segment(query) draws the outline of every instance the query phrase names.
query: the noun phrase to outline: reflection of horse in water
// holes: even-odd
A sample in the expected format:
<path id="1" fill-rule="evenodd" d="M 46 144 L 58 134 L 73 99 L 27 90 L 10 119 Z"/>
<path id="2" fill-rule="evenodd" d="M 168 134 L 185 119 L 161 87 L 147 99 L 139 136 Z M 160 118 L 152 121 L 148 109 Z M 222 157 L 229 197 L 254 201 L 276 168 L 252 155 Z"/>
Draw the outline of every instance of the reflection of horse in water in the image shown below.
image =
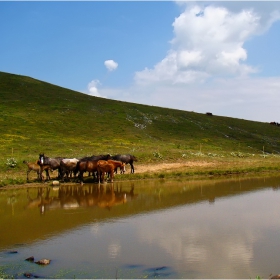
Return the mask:
<path id="1" fill-rule="evenodd" d="M 114 187 L 112 184 L 108 191 L 106 191 L 106 189 L 101 193 L 97 203 L 98 207 L 103 208 L 109 209 L 109 210 L 114 206 L 126 203 L 127 201 L 126 197 L 126 193 L 119 193 L 114 191 Z"/>
<path id="2" fill-rule="evenodd" d="M 50 210 L 61 208 L 66 209 L 73 209 L 81 207 L 96 207 L 108 209 L 112 209 L 112 207 L 126 203 L 128 197 L 134 197 L 134 188 L 132 187 L 130 191 L 123 191 L 117 187 L 116 191 L 112 182 L 108 187 L 99 185 L 90 185 L 85 187 L 77 186 L 60 186 L 55 196 L 51 195 L 52 187 L 46 187 L 38 188 L 36 194 L 36 195 L 33 199 L 31 195 L 28 188 L 27 193 L 28 203 L 26 208 L 39 208 L 42 215 L 45 211 Z M 34 197 L 34 191 L 33 194 Z"/>
<path id="3" fill-rule="evenodd" d="M 40 213 L 43 214 L 45 213 L 45 206 L 47 205 L 51 205 L 53 201 L 56 199 L 52 197 L 52 198 L 49 197 L 50 191 L 51 190 L 48 186 L 48 188 L 43 188 L 43 187 L 37 189 L 37 195 L 35 198 L 31 198 L 29 191 L 29 189 L 27 189 L 27 195 L 28 203 L 26 207 L 27 209 L 34 208 L 36 207 L 40 209 Z"/>
<path id="4" fill-rule="evenodd" d="M 91 185 L 85 188 L 82 188 L 78 186 L 64 187 L 61 188 L 61 204 L 63 208 L 67 209 L 71 208 L 84 207 L 93 207 L 97 206 L 97 207 L 110 209 L 114 206 L 126 203 L 126 193 L 122 192 L 115 192 L 113 184 L 108 188 L 105 187 L 101 188 L 99 187 L 101 186 Z"/>

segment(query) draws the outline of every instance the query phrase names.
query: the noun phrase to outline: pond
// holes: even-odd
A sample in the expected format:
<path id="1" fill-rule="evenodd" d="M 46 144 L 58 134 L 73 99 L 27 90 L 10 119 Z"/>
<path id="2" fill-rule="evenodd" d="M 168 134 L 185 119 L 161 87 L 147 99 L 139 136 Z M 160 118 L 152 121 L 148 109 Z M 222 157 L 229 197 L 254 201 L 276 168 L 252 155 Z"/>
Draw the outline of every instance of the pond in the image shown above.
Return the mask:
<path id="1" fill-rule="evenodd" d="M 0 243 L 0 278 L 9 275 L 15 278 L 91 278 L 193 278 L 254 278 L 258 276 L 268 278 L 272 274 L 280 274 L 280 257 L 278 246 L 280 239 L 280 176 L 256 178 L 242 177 L 237 178 L 197 180 L 186 179 L 178 180 L 143 180 L 102 185 L 95 184 L 69 185 L 64 184 L 59 187 L 51 187 L 44 184 L 39 188 L 0 189 L 0 222 L 1 226 Z M 35 263 L 42 259 L 52 260 L 49 265 L 39 265 Z M 26 261 L 28 257 L 34 257 L 34 262 Z"/>

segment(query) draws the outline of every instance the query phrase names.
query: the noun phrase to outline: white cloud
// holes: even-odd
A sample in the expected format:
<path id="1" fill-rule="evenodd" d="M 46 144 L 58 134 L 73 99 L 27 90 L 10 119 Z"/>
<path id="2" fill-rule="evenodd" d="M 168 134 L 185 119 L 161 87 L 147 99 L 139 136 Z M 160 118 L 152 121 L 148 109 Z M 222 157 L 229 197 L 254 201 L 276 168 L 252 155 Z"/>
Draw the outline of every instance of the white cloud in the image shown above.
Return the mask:
<path id="1" fill-rule="evenodd" d="M 101 84 L 99 80 L 92 80 L 88 85 L 88 86 L 87 90 L 88 88 L 87 94 L 98 97 L 101 97 L 101 95 L 98 90 L 98 86 L 102 85 Z"/>
<path id="2" fill-rule="evenodd" d="M 259 70 L 247 64 L 247 52 L 244 46 L 245 42 L 255 36 L 259 36 L 268 30 L 275 21 L 280 19 L 280 13 L 275 9 L 280 7 L 279 3 L 270 9 L 267 3 L 258 4 L 250 2 L 242 3 L 231 2 L 222 8 L 220 3 L 213 5 L 208 2 L 205 7 L 202 3 L 192 5 L 188 2 L 181 13 L 173 22 L 174 36 L 171 42 L 171 47 L 166 56 L 151 69 L 146 68 L 135 73 L 135 89 L 130 89 L 131 101 L 159 106 L 203 113 L 209 111 L 221 115 L 260 121 L 270 121 L 275 120 L 277 109 L 275 104 L 280 103 L 279 87 L 274 85 L 279 84 L 280 78 L 250 78 L 250 74 L 254 73 Z M 145 91 L 145 95 L 140 93 Z"/>
<path id="3" fill-rule="evenodd" d="M 104 63 L 105 67 L 110 71 L 113 71 L 117 69 L 118 65 L 118 63 L 113 60 L 106 60 Z"/>
<path id="4" fill-rule="evenodd" d="M 258 71 L 252 67 L 243 63 L 247 58 L 247 53 L 243 46 L 244 42 L 256 33 L 259 28 L 260 17 L 251 10 L 244 10 L 239 13 L 234 13 L 223 7 L 208 6 L 204 8 L 200 6 L 197 5 L 193 6 L 188 6 L 182 14 L 176 18 L 173 24 L 174 32 L 174 37 L 171 42 L 172 48 L 167 55 L 162 61 L 155 65 L 153 69 L 146 69 L 136 73 L 135 78 L 136 82 L 140 84 L 146 84 L 152 82 L 158 82 L 179 83 L 188 84 L 194 82 L 200 82 L 211 76 L 238 75 L 245 75 Z"/>
<path id="5" fill-rule="evenodd" d="M 170 48 L 165 56 L 151 68 L 146 68 L 135 73 L 134 79 L 135 83 L 130 88 L 122 89 L 102 88 L 101 94 L 113 99 L 137 103 L 204 113 L 209 111 L 213 114 L 259 121 L 279 121 L 277 104 L 280 104 L 280 77 L 252 77 L 251 74 L 259 70 L 246 63 L 248 54 L 244 46 L 245 42 L 255 36 L 260 36 L 269 29 L 274 22 L 280 19 L 280 2 L 249 2 L 235 1 L 233 2 L 218 2 L 214 4 L 208 2 L 195 4 L 188 2 L 184 4 L 182 12 L 173 22 L 173 36 Z"/>

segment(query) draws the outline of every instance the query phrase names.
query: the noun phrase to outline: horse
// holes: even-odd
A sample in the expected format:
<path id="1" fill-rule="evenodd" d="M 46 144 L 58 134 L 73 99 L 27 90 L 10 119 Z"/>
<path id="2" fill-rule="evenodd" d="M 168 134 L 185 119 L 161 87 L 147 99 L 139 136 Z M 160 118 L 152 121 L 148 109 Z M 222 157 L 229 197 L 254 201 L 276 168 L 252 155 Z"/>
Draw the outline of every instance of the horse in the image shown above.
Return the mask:
<path id="1" fill-rule="evenodd" d="M 125 170 L 125 163 L 121 162 L 122 161 L 109 160 L 107 161 L 103 160 L 99 160 L 97 163 L 97 170 L 99 182 L 100 183 L 102 176 L 102 183 L 104 180 L 104 176 L 106 172 L 110 176 L 110 180 L 111 184 L 113 182 L 114 174 L 115 169 L 119 167 L 124 174 Z"/>
<path id="2" fill-rule="evenodd" d="M 74 172 L 74 177 L 75 176 L 76 176 L 75 170 L 78 162 L 79 160 L 75 158 L 68 158 L 66 159 L 62 159 L 60 163 L 61 173 L 61 178 L 62 180 L 65 174 L 66 174 L 67 180 L 69 176 L 69 173 L 71 177 L 72 176 L 72 172 Z"/>
<path id="3" fill-rule="evenodd" d="M 79 172 L 79 178 L 82 185 L 83 183 L 83 173 L 86 172 L 93 173 L 94 178 L 95 178 L 94 173 L 97 172 L 97 164 L 98 160 L 106 160 L 110 158 L 111 157 L 108 153 L 107 155 L 102 155 L 87 157 L 80 159 L 78 162 L 74 172 L 76 173 Z"/>
<path id="4" fill-rule="evenodd" d="M 127 171 L 126 170 L 125 168 L 126 164 L 124 162 L 110 159 L 108 160 L 107 161 L 107 162 L 114 165 L 114 170 L 117 170 L 117 168 L 120 168 L 120 173 L 123 174 Z"/>
<path id="5" fill-rule="evenodd" d="M 40 173 L 42 176 L 43 168 L 46 164 L 47 165 L 53 170 L 58 170 L 58 178 L 61 178 L 61 168 L 60 163 L 63 158 L 64 157 L 59 157 L 51 158 L 47 157 L 43 154 L 39 154 L 39 163 L 41 167 Z M 46 170 L 47 179 L 51 179 L 49 175 L 48 170 Z"/>
<path id="6" fill-rule="evenodd" d="M 29 174 L 31 171 L 35 171 L 37 174 L 37 179 L 42 179 L 44 178 L 42 174 L 40 174 L 41 168 L 40 164 L 39 166 L 39 162 L 38 160 L 33 163 L 34 162 L 28 162 L 24 160 L 23 163 L 27 165 L 28 168 L 27 173 L 27 181 L 29 181 Z M 42 169 L 46 171 L 46 175 L 48 170 L 52 170 L 51 169 L 48 165 L 45 165 Z"/>
<path id="7" fill-rule="evenodd" d="M 105 154 L 107 155 L 97 155 L 97 156 L 95 155 L 83 157 L 84 158 L 79 159 L 80 161 L 95 160 L 107 160 L 111 158 L 111 155 L 109 154 Z"/>
<path id="8" fill-rule="evenodd" d="M 128 164 L 129 163 L 131 167 L 131 173 L 134 173 L 134 167 L 133 162 L 138 160 L 137 159 L 135 156 L 128 154 L 123 155 L 119 154 L 112 156 L 112 159 L 115 160 L 120 161 L 126 164 Z"/>

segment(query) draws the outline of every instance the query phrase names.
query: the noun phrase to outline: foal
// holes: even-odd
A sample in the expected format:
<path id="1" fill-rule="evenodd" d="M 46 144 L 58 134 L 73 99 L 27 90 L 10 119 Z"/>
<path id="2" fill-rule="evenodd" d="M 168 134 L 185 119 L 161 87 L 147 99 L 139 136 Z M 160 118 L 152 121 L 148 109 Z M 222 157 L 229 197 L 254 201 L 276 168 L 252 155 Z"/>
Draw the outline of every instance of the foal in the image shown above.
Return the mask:
<path id="1" fill-rule="evenodd" d="M 48 171 L 51 170 L 50 166 L 46 165 L 42 167 L 39 165 L 39 161 L 38 160 L 34 163 L 30 162 L 30 163 L 24 160 L 23 163 L 27 165 L 28 168 L 27 173 L 27 181 L 29 181 L 29 174 L 31 171 L 35 171 L 37 174 L 37 179 L 44 179 L 44 177 L 41 173 L 41 167 L 42 169 L 42 173 L 45 169 L 47 177 L 48 175 Z"/>

